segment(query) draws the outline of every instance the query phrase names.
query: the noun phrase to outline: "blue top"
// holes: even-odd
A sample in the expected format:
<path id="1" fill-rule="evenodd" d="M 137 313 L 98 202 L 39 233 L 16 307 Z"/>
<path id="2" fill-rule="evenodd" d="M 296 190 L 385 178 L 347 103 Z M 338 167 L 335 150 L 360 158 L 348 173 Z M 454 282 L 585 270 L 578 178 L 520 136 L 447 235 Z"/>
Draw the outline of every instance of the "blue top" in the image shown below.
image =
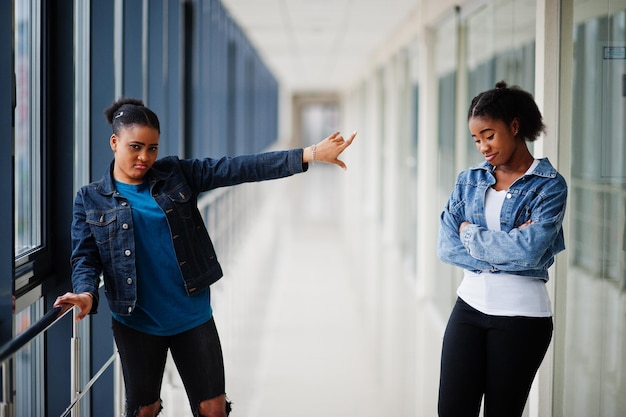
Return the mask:
<path id="1" fill-rule="evenodd" d="M 519 178 L 510 186 L 502 206 L 500 217 L 500 230 L 488 230 L 484 212 L 486 190 L 496 182 L 493 172 L 494 167 L 485 162 L 460 173 L 448 202 L 442 214 L 437 249 L 439 258 L 445 262 L 478 273 L 486 271 L 494 273 L 506 273 L 538 278 L 548 281 L 548 268 L 553 264 L 555 255 L 565 249 L 562 222 L 564 217 L 567 197 L 567 185 L 564 179 L 553 167 L 547 158 L 542 158 L 535 169 Z M 459 236 L 459 225 L 465 221 L 472 223 L 463 229 L 463 234 Z M 532 220 L 533 224 L 520 230 L 517 228 L 528 220 Z"/>
<path id="2" fill-rule="evenodd" d="M 128 201 L 132 209 L 132 213 L 135 243 L 137 294 L 136 306 L 131 315 L 113 314 L 114 318 L 129 327 L 152 335 L 165 336 L 180 333 L 195 327 L 209 320 L 212 314 L 208 287 L 193 296 L 187 296 L 182 275 L 179 269 L 165 214 L 152 197 L 147 183 L 136 185 L 115 181 L 116 188 Z"/>

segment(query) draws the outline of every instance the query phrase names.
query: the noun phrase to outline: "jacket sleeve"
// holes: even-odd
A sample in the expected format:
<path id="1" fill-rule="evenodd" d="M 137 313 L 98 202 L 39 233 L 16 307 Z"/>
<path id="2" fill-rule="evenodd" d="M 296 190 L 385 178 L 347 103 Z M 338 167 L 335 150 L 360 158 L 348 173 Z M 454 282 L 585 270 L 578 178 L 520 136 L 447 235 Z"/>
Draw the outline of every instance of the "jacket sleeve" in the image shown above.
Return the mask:
<path id="1" fill-rule="evenodd" d="M 492 231 L 474 224 L 465 227 L 462 232 L 461 241 L 464 247 L 473 258 L 488 263 L 498 270 L 512 272 L 547 267 L 552 263 L 554 255 L 565 247 L 558 242 L 563 242 L 562 223 L 566 207 L 567 189 L 563 184 L 559 186 L 556 179 L 551 186 L 544 189 L 531 208 L 530 212 L 532 224 L 522 229 L 514 228 L 509 231 Z"/>
<path id="2" fill-rule="evenodd" d="M 463 203 L 459 195 L 457 187 L 456 186 L 440 217 L 440 224 L 437 247 L 437 253 L 440 260 L 446 263 L 454 265 L 461 268 L 474 271 L 492 269 L 489 263 L 471 256 L 461 240 L 459 233 L 459 226 L 465 219 L 463 215 Z"/>
<path id="3" fill-rule="evenodd" d="M 82 191 L 79 191 L 75 199 L 73 211 L 73 218 L 71 231 L 72 251 L 70 259 L 72 270 L 72 279 L 73 291 L 76 293 L 88 292 L 92 294 L 93 298 L 93 303 L 90 314 L 97 313 L 99 302 L 99 290 L 100 276 L 102 272 L 102 266 L 97 246 L 94 238 L 91 233 L 90 228 L 86 221 L 86 215 L 83 202 L 83 196 Z"/>
<path id="4" fill-rule="evenodd" d="M 255 182 L 282 178 L 306 171 L 309 165 L 302 162 L 303 149 L 294 149 L 286 151 L 278 151 L 232 157 L 224 157 L 217 159 L 210 158 L 194 160 L 181 160 L 180 165 L 187 180 L 197 191 L 206 191 L 216 188 L 235 185 L 247 182 Z"/>

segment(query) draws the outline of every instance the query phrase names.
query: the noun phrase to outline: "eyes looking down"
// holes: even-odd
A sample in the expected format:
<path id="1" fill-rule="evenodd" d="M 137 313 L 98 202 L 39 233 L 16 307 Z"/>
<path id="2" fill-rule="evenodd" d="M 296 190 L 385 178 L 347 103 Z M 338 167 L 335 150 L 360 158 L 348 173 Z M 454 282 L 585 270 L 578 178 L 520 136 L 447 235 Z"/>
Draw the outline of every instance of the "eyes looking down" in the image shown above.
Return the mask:
<path id="1" fill-rule="evenodd" d="M 520 143 L 525 145 L 524 139 L 517 136 L 519 126 L 519 122 L 515 118 L 509 125 L 501 120 L 488 117 L 471 117 L 468 122 L 469 131 L 477 149 L 485 158 L 489 162 L 493 165 L 501 165 L 511 158 L 515 153 Z"/>

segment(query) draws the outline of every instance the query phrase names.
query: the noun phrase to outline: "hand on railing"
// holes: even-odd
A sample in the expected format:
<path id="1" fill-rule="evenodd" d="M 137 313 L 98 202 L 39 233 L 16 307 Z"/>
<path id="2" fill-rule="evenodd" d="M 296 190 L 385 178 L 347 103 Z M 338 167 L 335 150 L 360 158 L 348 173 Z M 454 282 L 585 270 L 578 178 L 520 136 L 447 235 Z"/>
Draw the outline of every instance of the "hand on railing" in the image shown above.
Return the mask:
<path id="1" fill-rule="evenodd" d="M 68 292 L 63 295 L 58 297 L 57 298 L 54 304 L 54 307 L 61 307 L 63 312 L 75 305 L 80 309 L 80 313 L 76 317 L 76 322 L 81 320 L 88 315 L 92 308 L 93 304 L 93 295 L 87 292 L 77 294 Z"/>

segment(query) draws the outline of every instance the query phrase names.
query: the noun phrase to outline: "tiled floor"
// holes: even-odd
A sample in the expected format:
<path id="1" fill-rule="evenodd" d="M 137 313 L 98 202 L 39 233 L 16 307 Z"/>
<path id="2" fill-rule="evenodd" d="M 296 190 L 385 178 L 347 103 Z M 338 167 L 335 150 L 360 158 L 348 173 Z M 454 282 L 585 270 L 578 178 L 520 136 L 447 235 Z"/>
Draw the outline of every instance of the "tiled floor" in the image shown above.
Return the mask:
<path id="1" fill-rule="evenodd" d="M 249 232 L 249 237 L 241 246 L 237 260 L 226 267 L 225 278 L 213 288 L 213 306 L 224 349 L 228 395 L 234 403 L 232 417 L 281 417 L 286 416 L 369 417 L 391 415 L 379 393 L 379 382 L 376 376 L 373 344 L 363 316 L 357 294 L 353 289 L 356 281 L 350 263 L 344 254 L 347 242 L 342 237 L 335 217 L 335 190 L 330 185 L 337 172 L 321 170 L 295 179 L 289 179 L 268 187 L 268 192 L 276 193 L 272 204 L 265 208 L 264 222 L 256 223 Z M 163 392 L 164 416 L 190 416 L 186 398 L 174 370 L 169 368 L 165 378 Z"/>

